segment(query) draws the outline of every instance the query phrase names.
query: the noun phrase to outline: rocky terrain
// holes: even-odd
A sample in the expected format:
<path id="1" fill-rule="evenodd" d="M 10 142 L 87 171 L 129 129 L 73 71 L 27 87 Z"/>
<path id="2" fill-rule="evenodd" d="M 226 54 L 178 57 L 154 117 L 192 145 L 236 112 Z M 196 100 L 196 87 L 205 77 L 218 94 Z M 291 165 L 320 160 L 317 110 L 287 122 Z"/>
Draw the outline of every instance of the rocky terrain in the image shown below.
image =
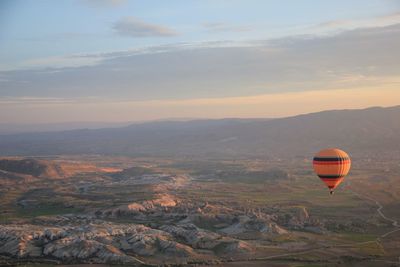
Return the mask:
<path id="1" fill-rule="evenodd" d="M 134 266 L 169 264 L 201 264 L 212 265 L 221 263 L 247 261 L 268 256 L 289 255 L 303 251 L 312 251 L 319 247 L 329 247 L 339 243 L 339 248 L 331 248 L 349 256 L 379 255 L 379 248 L 368 248 L 367 252 L 355 252 L 340 246 L 348 244 L 348 238 L 360 238 L 356 234 L 363 234 L 379 226 L 390 227 L 389 223 L 380 221 L 379 217 L 368 215 L 373 210 L 358 200 L 356 205 L 343 208 L 348 201 L 355 201 L 352 195 L 337 195 L 335 201 L 343 197 L 337 209 L 328 207 L 336 202 L 324 196 L 305 194 L 306 199 L 293 202 L 291 198 L 298 199 L 302 191 L 291 189 L 298 178 L 295 171 L 280 172 L 278 167 L 262 166 L 253 160 L 247 169 L 240 164 L 228 168 L 220 164 L 189 173 L 185 164 L 183 171 L 167 167 L 165 160 L 151 164 L 145 161 L 132 168 L 117 169 L 132 163 L 112 164 L 102 159 L 100 165 L 63 160 L 52 161 L 23 159 L 2 160 L 0 179 L 3 185 L 0 189 L 1 207 L 0 220 L 0 265 L 28 262 L 59 264 L 122 264 Z M 72 165 L 80 167 L 71 172 L 52 173 L 53 167 L 58 165 L 60 170 L 68 170 Z M 17 165 L 27 166 L 21 171 L 12 168 Z M 358 216 L 352 215 L 354 207 L 358 207 Z M 251 179 L 249 184 L 243 184 L 241 179 Z M 315 197 L 325 203 L 321 207 Z"/>
<path id="2" fill-rule="evenodd" d="M 6 257 L 11 262 L 16 259 L 46 259 L 61 263 L 105 263 L 138 265 L 147 264 L 200 262 L 208 264 L 222 260 L 237 259 L 245 259 L 257 254 L 258 249 L 256 243 L 246 241 L 249 239 L 264 240 L 264 242 L 279 249 L 288 244 L 274 244 L 273 240 L 277 237 L 290 235 L 291 231 L 312 229 L 320 234 L 326 231 L 321 223 L 311 220 L 305 208 L 296 209 L 286 221 L 281 221 L 283 216 L 277 216 L 278 212 L 268 214 L 263 211 L 256 211 L 236 210 L 206 203 L 199 204 L 193 203 L 185 203 L 175 197 L 168 195 L 159 195 L 155 199 L 106 210 L 97 210 L 91 215 L 71 215 L 38 217 L 28 222 L 20 222 L 16 224 L 0 225 L 0 254 Z M 117 222 L 120 218 L 124 218 L 125 223 Z"/>
<path id="3" fill-rule="evenodd" d="M 183 222 L 179 224 L 163 225 L 157 229 L 134 223 L 125 224 L 108 222 L 87 216 L 69 216 L 62 216 L 38 218 L 30 224 L 0 225 L 0 254 L 14 259 L 35 258 L 46 258 L 68 263 L 126 263 L 135 264 L 169 262 L 185 262 L 189 259 L 202 261 L 215 259 L 219 255 L 237 255 L 237 253 L 251 253 L 253 249 L 251 245 L 245 242 L 196 227 L 194 224 Z"/>
<path id="4" fill-rule="evenodd" d="M 277 217 L 272 215 L 246 214 L 241 211 L 235 211 L 207 204 L 197 206 L 192 203 L 187 205 L 167 195 L 163 195 L 159 198 L 141 203 L 133 203 L 124 208 L 117 208 L 113 210 L 99 211 L 92 215 L 82 216 L 70 215 L 66 216 L 40 217 L 29 223 L 24 223 L 0 226 L 0 254 L 13 258 L 38 258 L 53 259 L 60 262 L 75 263 L 126 263 L 133 264 L 170 262 L 183 263 L 189 260 L 193 261 L 208 262 L 222 258 L 246 258 L 255 253 L 256 247 L 252 244 L 245 241 L 246 236 L 257 236 L 262 239 L 267 239 L 274 236 L 287 234 L 290 232 L 276 223 Z M 111 223 L 110 218 L 130 218 L 131 223 Z M 297 227 L 300 222 L 304 224 L 307 219 L 299 215 L 292 226 L 288 221 L 290 227 Z M 136 221 L 147 221 L 146 225 L 134 223 Z"/>
<path id="5" fill-rule="evenodd" d="M 279 217 L 269 209 L 254 211 L 238 206 L 233 208 L 219 203 L 189 201 L 180 197 L 178 191 L 194 185 L 191 176 L 181 174 L 153 173 L 143 168 L 131 168 L 111 175 L 110 186 L 144 186 L 153 192 L 150 199 L 109 208 L 87 210 L 86 215 L 40 216 L 28 221 L 24 220 L 11 224 L 0 225 L 0 254 L 10 261 L 17 259 L 35 260 L 46 259 L 61 263 L 103 263 L 136 264 L 184 263 L 188 261 L 209 262 L 222 259 L 251 257 L 256 251 L 256 246 L 246 241 L 250 235 L 267 240 L 273 236 L 288 234 L 291 228 L 305 225 L 309 215 L 300 214 L 290 222 L 286 222 L 286 227 L 278 225 Z M 14 167 L 20 165 L 27 166 L 22 172 L 30 172 L 31 177 L 39 179 L 45 175 L 53 176 L 48 170 L 52 165 L 33 160 L 3 161 L 2 167 L 11 175 Z M 30 209 L 29 205 L 24 205 L 24 209 Z M 14 175 L 24 175 L 19 172 Z"/>

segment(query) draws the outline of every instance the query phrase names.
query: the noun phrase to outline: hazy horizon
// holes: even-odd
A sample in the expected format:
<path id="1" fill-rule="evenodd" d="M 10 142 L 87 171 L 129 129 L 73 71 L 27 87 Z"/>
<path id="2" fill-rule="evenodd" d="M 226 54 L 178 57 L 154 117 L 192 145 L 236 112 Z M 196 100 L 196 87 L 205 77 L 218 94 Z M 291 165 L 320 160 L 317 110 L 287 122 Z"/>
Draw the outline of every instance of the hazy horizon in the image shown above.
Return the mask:
<path id="1" fill-rule="evenodd" d="M 169 117 L 156 119 L 129 121 L 106 121 L 102 120 L 94 121 L 57 121 L 41 123 L 35 122 L 17 123 L 19 122 L 3 123 L 0 122 L 0 134 L 10 134 L 36 132 L 45 132 L 49 131 L 53 132 L 69 130 L 90 129 L 115 128 L 128 126 L 137 124 L 138 125 L 147 123 L 168 122 L 182 122 L 216 120 L 267 120 L 282 119 L 299 116 L 332 111 L 352 111 L 373 109 L 375 108 L 382 109 L 399 107 L 400 105 L 393 106 L 372 106 L 356 108 L 333 109 L 325 110 L 320 110 L 283 116 L 273 117 L 208 117 L 210 118 L 202 117 Z"/>

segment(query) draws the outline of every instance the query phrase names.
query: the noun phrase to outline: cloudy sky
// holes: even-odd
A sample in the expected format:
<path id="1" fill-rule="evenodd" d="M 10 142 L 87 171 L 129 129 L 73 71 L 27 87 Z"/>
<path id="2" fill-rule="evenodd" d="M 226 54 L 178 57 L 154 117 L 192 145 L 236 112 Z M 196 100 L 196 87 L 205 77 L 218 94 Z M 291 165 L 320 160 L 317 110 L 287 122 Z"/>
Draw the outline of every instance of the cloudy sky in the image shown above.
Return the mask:
<path id="1" fill-rule="evenodd" d="M 400 105 L 400 1 L 396 0 L 213 0 L 142 0 L 0 0 L 0 123 L 39 123 L 81 121 L 105 121 L 110 122 L 139 121 L 169 118 L 278 117 L 331 109 Z"/>

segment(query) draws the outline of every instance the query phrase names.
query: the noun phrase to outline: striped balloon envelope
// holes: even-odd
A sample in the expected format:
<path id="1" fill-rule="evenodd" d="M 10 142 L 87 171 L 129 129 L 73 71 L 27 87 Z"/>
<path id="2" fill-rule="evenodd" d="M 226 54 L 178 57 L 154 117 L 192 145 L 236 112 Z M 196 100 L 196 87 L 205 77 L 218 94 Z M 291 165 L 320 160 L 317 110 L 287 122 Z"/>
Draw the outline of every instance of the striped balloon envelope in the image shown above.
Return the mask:
<path id="1" fill-rule="evenodd" d="M 313 166 L 316 173 L 329 189 L 331 194 L 333 194 L 333 190 L 341 183 L 350 170 L 351 164 L 351 159 L 347 153 L 339 149 L 333 148 L 325 149 L 321 151 L 314 157 L 313 162 Z"/>

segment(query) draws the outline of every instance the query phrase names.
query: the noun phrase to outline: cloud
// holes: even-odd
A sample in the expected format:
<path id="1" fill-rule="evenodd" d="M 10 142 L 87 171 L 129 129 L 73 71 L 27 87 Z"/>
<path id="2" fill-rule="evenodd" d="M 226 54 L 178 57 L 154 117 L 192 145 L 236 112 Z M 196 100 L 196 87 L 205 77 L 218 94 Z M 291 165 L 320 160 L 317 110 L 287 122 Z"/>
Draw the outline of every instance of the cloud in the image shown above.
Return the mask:
<path id="1" fill-rule="evenodd" d="M 162 45 L 146 46 L 132 49 L 110 52 L 86 53 L 58 56 L 31 59 L 23 61 L 18 64 L 11 66 L 7 64 L 0 65 L 0 71 L 8 72 L 6 71 L 52 69 L 54 71 L 45 70 L 45 72 L 53 72 L 55 71 L 60 72 L 62 68 L 90 66 L 97 65 L 107 60 L 123 57 L 145 55 L 153 55 L 161 53 L 169 53 L 187 50 L 213 48 L 254 46 L 252 44 L 244 42 L 218 41 L 213 41 L 209 42 L 185 43 L 186 42 Z"/>
<path id="2" fill-rule="evenodd" d="M 51 57 L 27 60 L 22 63 L 27 68 L 39 69 L 48 67 L 53 66 L 57 66 L 57 68 L 76 67 L 89 66 L 98 64 L 101 60 L 101 58 L 95 57 L 86 57 L 79 55 L 73 55 L 69 56 L 65 56 Z"/>
<path id="3" fill-rule="evenodd" d="M 19 97 L 23 96 L 44 97 L 90 97 L 135 99 L 139 101 L 151 100 L 184 99 L 255 95 L 286 92 L 352 88 L 361 86 L 378 88 L 398 83 L 400 74 L 400 53 L 398 47 L 400 40 L 400 24 L 384 27 L 352 30 L 331 36 L 302 36 L 242 44 L 230 43 L 208 43 L 196 46 L 187 44 L 151 47 L 134 51 L 124 51 L 111 53 L 80 55 L 75 58 L 84 60 L 86 64 L 97 62 L 91 66 L 69 67 L 55 69 L 0 71 L 1 80 L 0 96 Z"/>
<path id="4" fill-rule="evenodd" d="M 371 18 L 364 19 L 344 20 L 333 20 L 324 22 L 319 24 L 312 28 L 315 30 L 320 30 L 326 33 L 333 32 L 357 29 L 362 28 L 369 28 L 384 27 L 400 23 L 400 12 L 397 12 L 384 15 Z"/>
<path id="5" fill-rule="evenodd" d="M 91 7 L 97 8 L 99 7 L 103 8 L 114 7 L 120 6 L 126 3 L 126 0 L 80 0 Z"/>
<path id="6" fill-rule="evenodd" d="M 250 27 L 246 26 L 235 26 L 224 23 L 218 22 L 207 22 L 209 23 L 204 23 L 203 26 L 205 28 L 209 31 L 214 32 L 241 32 L 250 31 L 251 29 Z"/>
<path id="7" fill-rule="evenodd" d="M 143 37 L 167 37 L 176 36 L 177 32 L 165 26 L 147 23 L 133 17 L 125 17 L 113 24 L 113 30 L 120 35 L 138 38 Z"/>

